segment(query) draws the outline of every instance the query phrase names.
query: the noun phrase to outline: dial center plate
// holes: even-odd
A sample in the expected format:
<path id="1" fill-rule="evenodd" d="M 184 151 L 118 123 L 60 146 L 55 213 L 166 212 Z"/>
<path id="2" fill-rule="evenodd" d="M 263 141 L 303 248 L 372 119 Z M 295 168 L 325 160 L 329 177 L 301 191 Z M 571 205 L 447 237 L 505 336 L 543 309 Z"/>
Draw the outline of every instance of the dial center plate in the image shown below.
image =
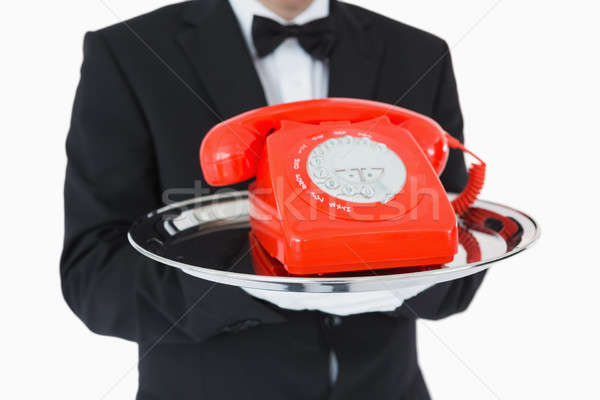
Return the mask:
<path id="1" fill-rule="evenodd" d="M 309 154 L 306 166 L 307 172 L 310 178 L 317 187 L 329 195 L 342 200 L 359 203 L 369 203 L 378 202 L 385 204 L 401 191 L 406 181 L 406 168 L 400 157 L 383 143 L 375 141 L 369 138 L 346 135 L 346 136 L 328 139 L 316 146 Z"/>

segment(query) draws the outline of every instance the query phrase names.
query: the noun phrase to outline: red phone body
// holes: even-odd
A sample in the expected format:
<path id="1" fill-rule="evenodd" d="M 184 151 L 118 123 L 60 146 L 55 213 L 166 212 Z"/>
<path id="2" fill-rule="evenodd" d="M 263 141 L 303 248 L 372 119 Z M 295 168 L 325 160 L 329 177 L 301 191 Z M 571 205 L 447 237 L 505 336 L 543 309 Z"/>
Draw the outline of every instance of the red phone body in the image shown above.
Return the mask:
<path id="1" fill-rule="evenodd" d="M 455 211 L 438 177 L 447 162 L 450 136 L 432 119 L 402 108 L 370 101 L 350 99 L 322 99 L 278 105 L 247 112 L 215 126 L 204 138 L 200 152 L 201 165 L 206 179 L 210 185 L 227 185 L 257 176 L 250 186 L 250 221 L 252 232 L 269 254 L 280 261 L 290 273 L 300 275 L 374 269 L 443 264 L 452 260 L 457 251 L 458 233 Z"/>
<path id="2" fill-rule="evenodd" d="M 297 275 L 290 273 L 280 261 L 269 254 L 258 240 L 252 231 L 249 231 L 249 237 L 250 251 L 254 272 L 258 275 L 278 277 L 296 277 L 301 276 L 324 277 L 332 276 L 334 277 L 359 275 L 363 272 L 350 272 L 335 273 L 332 275 L 326 274 L 304 275 Z M 420 272 L 436 270 L 443 268 L 443 265 L 428 265 L 424 266 L 402 267 L 386 269 L 385 273 L 392 274 Z M 460 233 L 464 231 L 459 227 L 459 244 L 460 242 L 461 235 Z"/>

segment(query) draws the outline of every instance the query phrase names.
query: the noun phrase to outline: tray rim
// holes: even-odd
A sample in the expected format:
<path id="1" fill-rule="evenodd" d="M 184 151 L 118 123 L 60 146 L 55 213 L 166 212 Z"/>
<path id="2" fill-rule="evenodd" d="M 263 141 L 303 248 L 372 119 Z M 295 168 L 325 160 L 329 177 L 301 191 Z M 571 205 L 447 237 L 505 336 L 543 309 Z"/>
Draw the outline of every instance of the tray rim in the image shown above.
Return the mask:
<path id="1" fill-rule="evenodd" d="M 133 238 L 130 230 L 127 235 L 128 241 L 136 251 L 149 258 L 162 264 L 180 269 L 184 272 L 189 273 L 185 270 L 192 270 L 194 277 L 220 283 L 245 287 L 239 283 L 245 282 L 287 286 L 290 285 L 331 287 L 357 285 L 365 286 L 397 280 L 407 281 L 450 274 L 459 275 L 470 270 L 478 272 L 501 260 L 507 259 L 522 252 L 536 244 L 541 235 L 541 228 L 535 219 L 528 214 L 512 207 L 495 202 L 484 200 L 477 200 L 474 204 L 480 206 L 486 204 L 510 210 L 523 216 L 533 224 L 535 232 L 530 241 L 524 244 L 520 244 L 512 250 L 499 256 L 494 257 L 476 262 L 434 270 L 414 272 L 400 274 L 378 275 L 374 272 L 373 276 L 329 277 L 297 277 L 257 275 L 238 272 L 218 270 L 208 267 L 197 266 L 174 260 L 155 254 L 139 245 Z M 248 191 L 237 191 L 197 197 L 168 205 L 144 215 L 148 217 L 156 215 L 202 201 L 238 199 L 248 196 Z M 281 289 L 262 287 L 267 290 L 283 290 Z M 356 288 L 352 291 L 364 291 Z M 253 284 L 246 287 L 255 287 Z"/>

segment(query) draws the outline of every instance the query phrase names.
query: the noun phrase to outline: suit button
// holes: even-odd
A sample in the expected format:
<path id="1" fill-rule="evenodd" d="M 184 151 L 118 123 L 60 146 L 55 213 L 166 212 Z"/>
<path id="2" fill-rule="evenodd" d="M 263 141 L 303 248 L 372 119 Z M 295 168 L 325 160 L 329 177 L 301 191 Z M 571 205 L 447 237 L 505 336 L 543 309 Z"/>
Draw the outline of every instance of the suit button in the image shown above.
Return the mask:
<path id="1" fill-rule="evenodd" d="M 238 333 L 253 327 L 260 325 L 260 321 L 255 319 L 249 319 L 247 320 L 242 320 L 226 326 L 222 328 L 222 331 L 226 333 Z"/>
<path id="2" fill-rule="evenodd" d="M 329 316 L 324 317 L 324 322 L 325 326 L 330 327 L 336 327 L 342 324 L 342 318 L 338 316 L 333 315 L 329 315 Z"/>

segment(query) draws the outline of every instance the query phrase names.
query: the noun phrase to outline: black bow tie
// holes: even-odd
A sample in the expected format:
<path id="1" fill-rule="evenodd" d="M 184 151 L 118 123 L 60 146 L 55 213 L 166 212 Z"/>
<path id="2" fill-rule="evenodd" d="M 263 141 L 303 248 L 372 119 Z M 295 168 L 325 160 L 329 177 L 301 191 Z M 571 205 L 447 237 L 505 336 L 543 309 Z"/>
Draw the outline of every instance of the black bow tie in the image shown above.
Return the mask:
<path id="1" fill-rule="evenodd" d="M 282 25 L 268 18 L 254 15 L 252 26 L 252 34 L 255 48 L 259 57 L 264 57 L 273 51 L 287 38 L 292 37 L 296 37 L 305 51 L 314 57 L 321 60 L 327 58 L 333 48 L 335 41 L 335 35 L 331 25 L 331 18 L 326 18 L 318 19 L 303 25 Z"/>

